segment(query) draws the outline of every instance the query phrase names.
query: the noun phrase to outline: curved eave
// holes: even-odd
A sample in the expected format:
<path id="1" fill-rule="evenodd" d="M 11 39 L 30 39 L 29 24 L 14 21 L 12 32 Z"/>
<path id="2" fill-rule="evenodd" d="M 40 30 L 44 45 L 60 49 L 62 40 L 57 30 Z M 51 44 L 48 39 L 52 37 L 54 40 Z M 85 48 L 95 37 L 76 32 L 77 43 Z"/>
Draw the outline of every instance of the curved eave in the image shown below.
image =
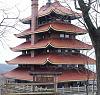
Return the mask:
<path id="1" fill-rule="evenodd" d="M 72 10 L 61 5 L 60 2 L 53 2 L 55 3 L 51 3 L 50 6 L 46 5 L 40 8 L 39 13 L 39 17 L 44 16 L 49 14 L 53 11 L 58 14 L 64 15 L 75 16 L 77 17 L 82 16 L 82 15 L 76 12 L 72 11 Z"/>
<path id="2" fill-rule="evenodd" d="M 53 12 L 57 13 L 55 14 L 65 15 L 69 15 L 73 21 L 73 19 L 81 18 L 82 16 L 82 14 L 75 12 L 70 9 L 63 6 L 58 2 L 53 2 L 55 3 L 50 3 L 52 4 L 48 7 L 47 5 L 41 7 L 39 11 L 38 12 L 38 18 L 41 17 L 48 15 Z M 31 21 L 31 16 L 26 18 L 21 20 L 21 22 L 25 24 L 29 24 Z"/>
<path id="3" fill-rule="evenodd" d="M 80 41 L 76 39 L 45 39 L 47 40 L 42 40 L 33 45 L 32 46 L 31 42 L 25 42 L 13 48 L 10 49 L 13 51 L 17 51 L 28 50 L 37 49 L 48 48 L 46 47 L 50 46 L 54 48 L 61 48 L 65 49 L 63 48 L 67 49 L 71 49 L 84 50 L 89 50 L 93 48 L 93 46 L 86 44 L 85 43 Z"/>
<path id="4" fill-rule="evenodd" d="M 31 57 L 31 55 L 21 55 L 17 57 L 16 58 L 9 61 L 5 61 L 9 64 L 30 64 L 43 65 L 47 63 L 48 62 L 50 62 L 52 64 L 57 64 L 55 65 L 62 64 L 82 64 L 86 65 L 87 64 L 92 64 L 90 65 L 95 64 L 95 60 L 88 57 L 84 55 L 80 54 L 72 54 L 64 55 L 50 54 L 46 54 L 44 55 L 38 55 L 34 57 Z"/>
<path id="5" fill-rule="evenodd" d="M 92 80 L 96 79 L 96 74 L 93 72 L 88 70 L 82 71 L 78 69 L 79 70 L 71 70 L 63 72 L 63 74 L 62 75 L 58 77 L 58 81 L 63 82 L 76 81 L 83 81 Z M 87 72 L 88 72 L 88 73 L 87 74 Z"/>
<path id="6" fill-rule="evenodd" d="M 32 32 L 30 28 L 18 34 L 13 34 L 18 38 L 25 38 L 27 36 L 32 34 Z"/>
<path id="7" fill-rule="evenodd" d="M 9 78 L 23 80 L 27 80 L 32 81 L 32 79 L 33 79 L 31 75 L 29 74 L 28 69 L 19 68 L 19 67 L 15 69 L 8 72 L 4 74 L 3 73 L 4 77 Z"/>
<path id="8" fill-rule="evenodd" d="M 65 16 L 65 15 L 69 15 L 71 17 L 71 21 L 72 19 L 81 18 L 82 17 L 82 14 L 79 14 L 79 13 L 73 12 L 73 13 L 62 12 L 62 11 L 59 11 L 59 9 L 53 8 L 49 10 L 48 12 L 45 12 L 45 13 L 44 12 L 39 12 L 38 18 L 41 17 L 51 14 L 53 12 L 57 14 L 64 15 Z M 30 17 L 30 20 L 31 20 L 31 17 Z M 43 13 L 44 13 L 44 14 Z"/>
<path id="9" fill-rule="evenodd" d="M 40 33 L 49 31 L 51 29 L 56 30 L 54 31 L 61 32 L 59 31 L 72 34 L 77 34 L 75 35 L 79 34 L 77 35 L 82 34 L 88 33 L 87 32 L 86 30 L 76 26 L 72 24 L 66 23 L 68 24 L 61 23 L 53 22 L 51 23 L 45 24 L 37 28 L 34 33 Z"/>
<path id="10" fill-rule="evenodd" d="M 63 32 L 71 34 L 80 35 L 85 34 L 88 32 L 86 30 L 72 24 L 66 23 L 68 24 L 63 23 L 51 22 L 53 23 L 48 23 L 38 27 L 34 32 L 35 33 L 41 33 L 49 31 L 51 29 L 52 29 L 57 32 Z M 15 34 L 16 37 L 21 38 L 26 38 L 24 37 L 32 34 L 34 33 L 30 30 L 32 29 L 28 29 L 18 34 Z"/>
<path id="11" fill-rule="evenodd" d="M 68 71 L 70 70 L 63 71 L 62 69 L 62 73 L 59 77 L 58 75 L 58 82 L 57 80 L 58 83 L 62 82 L 77 81 L 83 81 L 92 80 L 96 79 L 96 74 L 90 71 L 84 70 L 86 71 L 76 70 L 72 70 Z M 33 80 L 33 76 L 29 74 L 29 70 L 24 68 L 19 68 L 19 67 L 15 69 L 4 74 L 5 77 L 10 78 L 22 80 L 26 80 L 31 81 Z M 42 72 L 46 72 L 49 70 L 42 70 Z M 39 69 L 38 73 L 40 71 L 41 72 Z M 88 71 L 88 75 L 87 73 Z"/>
<path id="12" fill-rule="evenodd" d="M 27 17 L 27 18 L 21 20 L 22 23 L 25 24 L 30 24 L 31 22 L 31 17 Z M 71 16 L 71 20 L 77 19 L 81 18 L 81 16 L 75 17 L 76 16 Z M 42 17 L 48 15 L 53 12 L 52 10 L 52 12 L 42 15 L 41 15 L 37 18 Z M 65 15 L 67 14 L 62 14 Z M 57 13 L 56 11 L 55 13 Z"/>

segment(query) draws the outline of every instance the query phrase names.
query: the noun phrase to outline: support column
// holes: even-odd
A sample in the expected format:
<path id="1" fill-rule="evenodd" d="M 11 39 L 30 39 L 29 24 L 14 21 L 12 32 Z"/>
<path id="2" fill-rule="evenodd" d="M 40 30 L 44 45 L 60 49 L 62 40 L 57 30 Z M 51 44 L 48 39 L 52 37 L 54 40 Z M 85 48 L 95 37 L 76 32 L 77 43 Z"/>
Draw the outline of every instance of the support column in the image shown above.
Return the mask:
<path id="1" fill-rule="evenodd" d="M 56 95 L 57 91 L 57 78 L 56 80 L 57 76 L 55 74 L 54 79 L 54 89 L 55 95 Z"/>
<path id="2" fill-rule="evenodd" d="M 34 32 L 37 26 L 37 22 L 38 12 L 38 0 L 31 0 L 32 2 L 31 6 L 32 10 L 31 15 L 31 30 L 33 33 L 31 36 L 31 44 L 34 44 L 35 42 L 35 36 Z"/>
<path id="3" fill-rule="evenodd" d="M 31 6 L 32 10 L 31 17 L 31 31 L 34 32 L 34 30 L 35 30 L 37 26 L 37 22 L 38 12 L 38 0 L 31 0 L 32 2 Z"/>
<path id="4" fill-rule="evenodd" d="M 31 14 L 31 30 L 33 33 L 31 36 L 31 44 L 34 45 L 35 41 L 36 37 L 35 39 L 35 35 L 34 32 L 37 26 L 37 22 L 38 12 L 38 0 L 31 0 L 31 11 L 32 9 Z M 31 54 L 32 57 L 34 57 L 34 51 L 32 51 Z"/>

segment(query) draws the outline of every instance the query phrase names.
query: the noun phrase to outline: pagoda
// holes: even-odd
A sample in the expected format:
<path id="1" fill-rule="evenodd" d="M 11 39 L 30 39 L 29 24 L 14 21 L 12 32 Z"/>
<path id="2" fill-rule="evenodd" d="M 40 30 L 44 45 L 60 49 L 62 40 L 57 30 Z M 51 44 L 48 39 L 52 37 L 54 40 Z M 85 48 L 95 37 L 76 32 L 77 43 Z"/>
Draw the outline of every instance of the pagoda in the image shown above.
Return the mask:
<path id="1" fill-rule="evenodd" d="M 29 24 L 30 28 L 20 33 L 14 35 L 18 38 L 23 38 L 27 40 L 23 43 L 15 47 L 11 48 L 12 51 L 17 52 L 22 52 L 22 54 L 13 59 L 9 61 L 5 61 L 9 64 L 14 64 L 12 65 L 18 64 L 17 68 L 11 71 L 4 74 L 5 77 L 8 78 L 14 79 L 16 83 L 43 83 L 40 85 L 47 83 L 51 86 L 49 83 L 54 80 L 52 80 L 52 76 L 55 77 L 56 81 L 56 88 L 60 88 L 83 86 L 86 84 L 87 80 L 94 80 L 95 78 L 95 73 L 85 67 L 85 65 L 90 64 L 90 65 L 95 64 L 95 60 L 85 55 L 80 52 L 82 50 L 89 50 L 93 48 L 92 46 L 85 43 L 77 39 L 76 38 L 77 35 L 83 35 L 87 33 L 87 31 L 86 30 L 72 24 L 71 25 L 71 21 L 83 17 L 79 14 L 73 11 L 72 10 L 61 5 L 59 1 L 55 0 L 52 4 L 51 0 L 48 0 L 48 2 L 38 10 L 38 0 L 32 0 L 32 15 L 22 20 L 21 20 L 23 24 Z"/>

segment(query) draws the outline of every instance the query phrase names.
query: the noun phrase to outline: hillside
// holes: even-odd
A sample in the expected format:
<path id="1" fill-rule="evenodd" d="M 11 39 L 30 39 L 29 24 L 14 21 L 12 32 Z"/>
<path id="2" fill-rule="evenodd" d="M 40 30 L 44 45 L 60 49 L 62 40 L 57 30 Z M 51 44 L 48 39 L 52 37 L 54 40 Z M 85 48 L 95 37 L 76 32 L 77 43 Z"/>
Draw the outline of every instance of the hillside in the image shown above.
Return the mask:
<path id="1" fill-rule="evenodd" d="M 17 65 L 13 65 L 3 64 L 1 62 L 0 67 L 0 74 L 7 72 L 17 67 Z"/>

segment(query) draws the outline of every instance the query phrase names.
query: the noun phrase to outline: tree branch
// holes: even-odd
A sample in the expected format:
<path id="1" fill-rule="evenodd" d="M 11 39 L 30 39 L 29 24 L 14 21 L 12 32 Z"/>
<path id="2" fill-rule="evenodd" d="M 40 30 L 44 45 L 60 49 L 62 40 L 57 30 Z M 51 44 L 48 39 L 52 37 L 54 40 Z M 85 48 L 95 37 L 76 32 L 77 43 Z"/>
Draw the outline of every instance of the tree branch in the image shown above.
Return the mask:
<path id="1" fill-rule="evenodd" d="M 8 27 L 13 28 L 21 32 L 20 30 L 15 27 L 15 25 L 12 26 L 8 25 L 0 25 L 0 26 L 4 27 Z"/>
<path id="2" fill-rule="evenodd" d="M 95 40 L 94 36 L 97 31 L 97 30 L 93 24 L 89 16 L 89 12 L 90 8 L 87 7 L 83 0 L 78 0 L 78 2 L 82 12 L 84 20 L 88 28 L 89 34 L 93 43 L 93 45 L 95 45 L 94 42 L 95 44 L 94 40 L 95 42 L 94 38 Z"/>

